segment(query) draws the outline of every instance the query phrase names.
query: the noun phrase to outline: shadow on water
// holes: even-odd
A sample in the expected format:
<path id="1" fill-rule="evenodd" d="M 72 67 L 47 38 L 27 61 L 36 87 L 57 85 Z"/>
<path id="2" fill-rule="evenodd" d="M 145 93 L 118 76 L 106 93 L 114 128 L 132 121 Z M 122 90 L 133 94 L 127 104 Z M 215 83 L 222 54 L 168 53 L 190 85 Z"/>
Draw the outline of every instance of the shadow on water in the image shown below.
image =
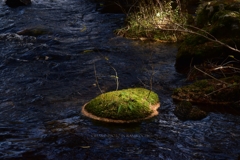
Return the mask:
<path id="1" fill-rule="evenodd" d="M 93 125 L 101 127 L 105 127 L 109 129 L 110 130 L 121 130 L 127 133 L 138 133 L 140 131 L 140 127 L 141 123 L 136 123 L 122 124 L 106 123 L 98 121 L 93 120 L 92 123 Z M 100 134 L 99 132 L 98 134 Z M 113 134 L 112 136 L 114 136 Z"/>
<path id="2" fill-rule="evenodd" d="M 179 121 L 173 113 L 175 105 L 170 97 L 173 89 L 185 84 L 185 77 L 175 71 L 174 65 L 177 49 L 176 45 L 168 44 L 148 43 L 130 40 L 115 36 L 112 31 L 123 24 L 124 15 L 118 14 L 101 14 L 96 11 L 96 4 L 86 0 L 60 0 L 56 1 L 32 0 L 32 5 L 13 9 L 9 8 L 1 2 L 0 9 L 0 130 L 0 159 L 116 159 L 238 159 L 240 152 L 240 117 L 231 114 L 211 113 L 202 121 Z M 81 107 L 91 99 L 100 94 L 95 82 L 94 65 L 96 66 L 96 71 L 101 90 L 105 92 L 116 89 L 116 81 L 112 78 L 115 73 L 111 66 L 115 68 L 118 74 L 120 83 L 119 89 L 131 87 L 140 87 L 149 86 L 149 79 L 154 71 L 153 89 L 159 96 L 161 103 L 160 114 L 152 119 L 141 123 L 125 125 L 105 124 L 91 120 L 81 115 Z M 41 29 L 43 34 L 31 35 L 27 34 L 36 28 Z M 25 31 L 31 29 L 28 33 L 19 35 L 18 31 Z"/>

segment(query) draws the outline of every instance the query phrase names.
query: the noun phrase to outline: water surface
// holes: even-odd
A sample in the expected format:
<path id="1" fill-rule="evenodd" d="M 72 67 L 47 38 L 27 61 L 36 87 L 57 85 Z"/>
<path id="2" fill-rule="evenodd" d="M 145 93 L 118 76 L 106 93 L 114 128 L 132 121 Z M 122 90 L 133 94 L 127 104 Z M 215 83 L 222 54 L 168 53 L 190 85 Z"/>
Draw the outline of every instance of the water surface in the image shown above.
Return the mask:
<path id="1" fill-rule="evenodd" d="M 148 43 L 129 40 L 115 36 L 113 30 L 123 25 L 124 15 L 118 14 L 101 14 L 96 11 L 96 4 L 90 1 L 84 0 L 33 0 L 31 6 L 10 9 L 1 2 L 0 9 L 0 135 L 0 155 L 1 159 L 115 159 L 238 159 L 240 152 L 240 116 L 224 113 L 212 112 L 204 119 L 200 121 L 179 121 L 173 113 L 175 105 L 171 98 L 171 93 L 174 88 L 185 84 L 185 77 L 176 72 L 174 68 L 175 57 L 177 52 L 177 46 L 168 44 Z M 95 80 L 97 75 L 102 92 L 111 91 L 116 89 L 115 73 L 112 67 L 116 70 L 120 81 L 119 88 L 140 87 L 149 87 L 152 74 L 153 76 L 152 89 L 159 94 L 161 102 L 160 114 L 152 119 L 141 123 L 126 125 L 112 125 L 93 121 L 81 115 L 80 111 L 82 106 L 100 93 Z M 47 34 L 35 37 L 15 34 L 19 31 L 31 28 L 40 28 L 46 30 Z M 96 69 L 96 75 L 94 73 L 94 65 Z"/>

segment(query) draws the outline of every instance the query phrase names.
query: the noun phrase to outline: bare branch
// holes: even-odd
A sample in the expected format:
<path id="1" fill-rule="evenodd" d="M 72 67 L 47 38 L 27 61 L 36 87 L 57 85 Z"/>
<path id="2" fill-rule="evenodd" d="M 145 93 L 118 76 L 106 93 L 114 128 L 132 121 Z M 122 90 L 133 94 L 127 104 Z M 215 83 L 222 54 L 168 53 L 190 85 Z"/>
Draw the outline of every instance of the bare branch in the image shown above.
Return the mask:
<path id="1" fill-rule="evenodd" d="M 199 71 L 212 78 L 215 80 L 220 82 L 224 84 L 229 84 L 225 82 L 216 78 L 205 72 L 195 66 L 194 67 L 195 69 Z"/>
<path id="2" fill-rule="evenodd" d="M 116 91 L 117 91 L 119 86 L 118 75 L 116 70 L 111 64 L 110 67 L 114 70 L 115 74 L 116 84 Z"/>
<path id="3" fill-rule="evenodd" d="M 205 95 L 206 96 L 208 96 L 215 93 L 224 89 L 229 88 L 236 85 L 237 84 L 233 84 L 229 85 L 214 91 L 210 93 Z"/>
<path id="4" fill-rule="evenodd" d="M 95 62 L 94 65 L 94 71 L 96 84 L 101 93 L 103 94 L 103 93 L 99 85 L 97 76 Z"/>
<path id="5" fill-rule="evenodd" d="M 171 21 L 167 21 L 170 23 L 171 23 L 176 26 L 180 28 L 181 29 L 175 28 L 158 28 L 158 29 L 166 31 L 170 31 L 183 32 L 197 35 L 205 38 L 209 40 L 210 41 L 215 42 L 230 49 L 239 53 L 240 53 L 240 51 L 235 45 L 235 48 L 230 46 L 231 45 L 227 45 L 227 44 L 220 41 L 215 37 L 206 31 L 204 30 L 193 26 L 187 25 L 184 26 L 173 22 Z M 196 32 L 192 30 L 189 30 L 187 27 L 193 28 L 197 30 L 197 31 L 201 31 L 203 33 Z M 157 25 L 162 25 L 160 24 L 154 24 Z M 206 34 L 201 34 L 204 33 Z"/>

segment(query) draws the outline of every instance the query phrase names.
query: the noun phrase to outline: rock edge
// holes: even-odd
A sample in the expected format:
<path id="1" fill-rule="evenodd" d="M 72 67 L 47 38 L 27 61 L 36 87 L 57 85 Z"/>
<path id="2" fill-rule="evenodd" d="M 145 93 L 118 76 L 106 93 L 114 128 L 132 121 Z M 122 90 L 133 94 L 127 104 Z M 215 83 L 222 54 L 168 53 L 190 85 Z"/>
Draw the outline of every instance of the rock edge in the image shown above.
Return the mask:
<path id="1" fill-rule="evenodd" d="M 132 123 L 139 122 L 143 120 L 149 119 L 159 114 L 160 113 L 156 110 L 160 107 L 160 103 L 155 104 L 150 106 L 151 110 L 153 111 L 152 114 L 144 118 L 137 119 L 131 120 L 119 120 L 107 118 L 101 117 L 97 117 L 99 116 L 93 115 L 94 114 L 88 112 L 85 108 L 85 106 L 89 103 L 87 103 L 83 105 L 81 112 L 83 115 L 92 119 L 104 122 L 113 123 Z"/>

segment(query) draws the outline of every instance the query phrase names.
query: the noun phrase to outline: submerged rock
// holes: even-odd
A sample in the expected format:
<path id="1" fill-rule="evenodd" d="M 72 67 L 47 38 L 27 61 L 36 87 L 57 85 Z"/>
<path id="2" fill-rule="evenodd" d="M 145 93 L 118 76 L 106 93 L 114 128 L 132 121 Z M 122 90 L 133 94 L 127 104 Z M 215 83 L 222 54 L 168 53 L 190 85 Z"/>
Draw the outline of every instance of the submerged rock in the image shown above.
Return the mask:
<path id="1" fill-rule="evenodd" d="M 8 7 L 13 7 L 13 8 L 17 7 L 31 4 L 31 0 L 7 0 L 5 1 L 6 5 L 10 6 Z"/>
<path id="2" fill-rule="evenodd" d="M 207 113 L 196 107 L 193 107 L 191 103 L 187 101 L 183 101 L 178 105 L 177 105 L 174 111 L 174 114 L 181 120 L 200 120 L 206 117 L 207 115 Z"/>
<path id="3" fill-rule="evenodd" d="M 34 36 L 36 37 L 37 36 L 45 35 L 50 33 L 50 31 L 44 28 L 38 27 L 36 28 L 30 28 L 22 30 L 17 32 L 18 35 L 21 35 Z"/>
<path id="4" fill-rule="evenodd" d="M 192 104 L 191 103 L 186 101 L 182 101 L 179 105 L 177 105 L 174 111 L 174 113 L 178 118 L 182 120 L 186 120 L 187 118 L 187 117 L 191 111 L 192 107 Z"/>
<path id="5" fill-rule="evenodd" d="M 189 114 L 188 115 L 188 119 L 191 120 L 200 120 L 206 117 L 207 115 L 207 113 L 206 112 L 202 110 L 197 107 L 192 107 L 192 108 Z"/>

